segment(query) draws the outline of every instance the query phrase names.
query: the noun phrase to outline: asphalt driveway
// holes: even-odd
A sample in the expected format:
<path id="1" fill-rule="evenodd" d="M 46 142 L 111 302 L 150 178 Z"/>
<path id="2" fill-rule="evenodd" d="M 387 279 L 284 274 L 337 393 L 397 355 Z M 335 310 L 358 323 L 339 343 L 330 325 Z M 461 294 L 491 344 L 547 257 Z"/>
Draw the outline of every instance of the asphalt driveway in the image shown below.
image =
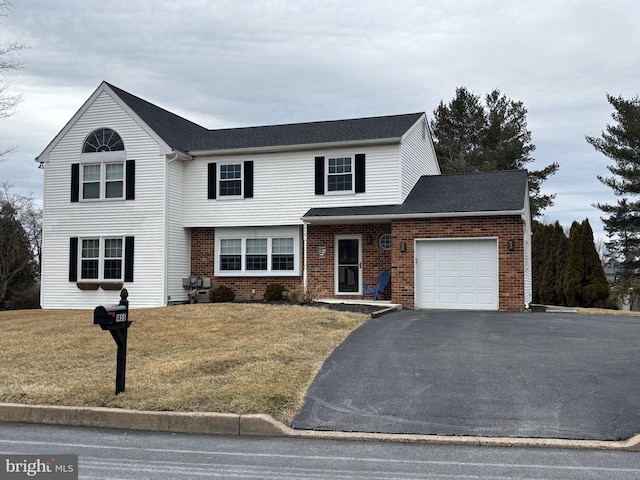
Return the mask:
<path id="1" fill-rule="evenodd" d="M 626 439 L 640 432 L 640 317 L 539 313 L 424 311 L 406 310 L 371 319 L 354 332 L 331 354 L 308 390 L 303 408 L 293 421 L 294 428 L 304 429 L 369 432 L 613 440 Z"/>

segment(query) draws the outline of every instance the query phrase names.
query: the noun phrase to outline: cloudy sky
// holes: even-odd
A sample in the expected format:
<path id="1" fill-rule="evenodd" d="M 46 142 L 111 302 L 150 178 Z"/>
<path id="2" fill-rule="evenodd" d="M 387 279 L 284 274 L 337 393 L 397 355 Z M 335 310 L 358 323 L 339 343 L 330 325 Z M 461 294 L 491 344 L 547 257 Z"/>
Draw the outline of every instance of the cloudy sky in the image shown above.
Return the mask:
<path id="1" fill-rule="evenodd" d="M 555 161 L 561 165 L 558 173 L 544 184 L 543 192 L 556 194 L 555 206 L 547 210 L 544 221 L 558 220 L 565 226 L 588 217 L 597 236 L 604 236 L 595 202 L 616 202 L 610 190 L 597 180 L 611 162 L 585 142 L 585 135 L 598 136 L 611 120 L 612 108 L 606 100 L 606 93 L 630 99 L 640 93 L 640 4 L 635 0 L 508 0 L 342 0 L 338 1 L 310 0 L 253 1 L 249 0 L 111 0 L 14 0 L 9 16 L 0 19 L 0 43 L 19 42 L 30 46 L 22 52 L 23 69 L 7 73 L 12 93 L 22 93 L 23 99 L 15 116 L 0 121 L 0 145 L 16 145 L 20 148 L 0 165 L 0 181 L 9 181 L 17 192 L 41 196 L 42 174 L 34 160 L 103 80 L 209 128 L 252 126 L 426 111 L 429 118 L 441 100 L 449 102 L 460 85 L 481 96 L 496 88 L 513 100 L 522 101 L 528 111 L 528 123 L 535 146 L 533 169 L 539 169 Z"/>

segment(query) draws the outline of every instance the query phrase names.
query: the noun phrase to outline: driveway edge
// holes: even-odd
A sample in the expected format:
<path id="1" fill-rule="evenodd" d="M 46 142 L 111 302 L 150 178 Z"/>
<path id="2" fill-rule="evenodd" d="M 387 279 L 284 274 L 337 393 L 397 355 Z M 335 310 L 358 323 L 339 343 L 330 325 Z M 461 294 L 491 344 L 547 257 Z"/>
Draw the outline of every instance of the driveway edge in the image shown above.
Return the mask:
<path id="1" fill-rule="evenodd" d="M 267 415 L 261 414 L 243 415 L 222 413 L 192 412 L 141 411 L 99 407 L 54 406 L 0 403 L 0 422 L 15 423 L 34 423 L 41 424 L 107 428 L 182 433 L 282 437 L 355 441 L 368 441 L 454 445 L 472 445 L 477 446 L 553 448 L 640 451 L 640 434 L 623 441 L 577 440 L 530 438 L 390 434 L 301 430 L 295 430 Z"/>

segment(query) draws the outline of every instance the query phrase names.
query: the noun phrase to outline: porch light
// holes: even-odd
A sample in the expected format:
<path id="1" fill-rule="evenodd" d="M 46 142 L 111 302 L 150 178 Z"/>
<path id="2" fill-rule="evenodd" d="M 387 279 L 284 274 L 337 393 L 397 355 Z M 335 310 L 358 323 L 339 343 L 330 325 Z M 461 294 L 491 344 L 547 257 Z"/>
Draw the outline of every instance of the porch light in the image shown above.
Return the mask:
<path id="1" fill-rule="evenodd" d="M 515 249 L 515 241 L 513 239 L 509 239 L 511 240 L 508 240 L 508 250 L 510 251 L 514 251 Z"/>
<path id="2" fill-rule="evenodd" d="M 366 240 L 368 245 L 372 243 L 372 238 L 371 234 L 367 234 Z"/>
<path id="3" fill-rule="evenodd" d="M 407 251 L 407 246 L 405 242 L 401 242 L 400 245 L 400 250 L 403 254 L 404 253 Z"/>

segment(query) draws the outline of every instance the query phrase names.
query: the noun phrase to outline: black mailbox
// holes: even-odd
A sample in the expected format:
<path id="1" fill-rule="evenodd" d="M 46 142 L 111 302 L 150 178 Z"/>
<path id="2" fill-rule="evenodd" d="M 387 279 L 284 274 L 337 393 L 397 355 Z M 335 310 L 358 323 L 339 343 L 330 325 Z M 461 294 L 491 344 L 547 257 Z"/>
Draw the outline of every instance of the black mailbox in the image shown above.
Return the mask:
<path id="1" fill-rule="evenodd" d="M 94 324 L 100 325 L 104 329 L 109 329 L 109 327 L 122 325 L 122 322 L 128 322 L 128 308 L 123 305 L 113 305 L 111 306 L 99 306 L 94 309 Z"/>
<path id="2" fill-rule="evenodd" d="M 116 395 L 124 391 L 125 387 L 126 356 L 127 344 L 127 335 L 128 329 L 132 322 L 128 318 L 128 293 L 126 289 L 123 289 L 120 294 L 121 300 L 118 305 L 106 306 L 99 306 L 94 309 L 94 324 L 100 325 L 101 329 L 110 331 L 113 338 L 117 345 L 116 383 L 116 387 L 115 391 Z"/>

